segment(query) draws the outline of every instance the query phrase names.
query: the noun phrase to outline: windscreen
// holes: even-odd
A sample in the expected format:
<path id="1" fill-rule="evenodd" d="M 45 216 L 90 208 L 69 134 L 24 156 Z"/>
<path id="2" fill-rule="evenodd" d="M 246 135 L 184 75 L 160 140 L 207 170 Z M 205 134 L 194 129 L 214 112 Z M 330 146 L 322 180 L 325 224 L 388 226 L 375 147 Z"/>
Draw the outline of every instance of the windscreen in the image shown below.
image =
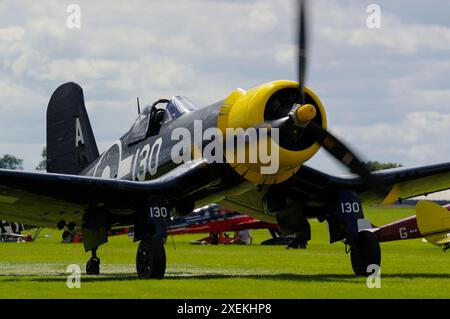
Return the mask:
<path id="1" fill-rule="evenodd" d="M 198 106 L 188 99 L 184 97 L 178 96 L 177 97 L 173 97 L 169 103 L 167 105 L 166 110 L 171 117 L 173 119 L 177 118 L 182 115 L 182 114 L 191 112 L 199 108 Z"/>

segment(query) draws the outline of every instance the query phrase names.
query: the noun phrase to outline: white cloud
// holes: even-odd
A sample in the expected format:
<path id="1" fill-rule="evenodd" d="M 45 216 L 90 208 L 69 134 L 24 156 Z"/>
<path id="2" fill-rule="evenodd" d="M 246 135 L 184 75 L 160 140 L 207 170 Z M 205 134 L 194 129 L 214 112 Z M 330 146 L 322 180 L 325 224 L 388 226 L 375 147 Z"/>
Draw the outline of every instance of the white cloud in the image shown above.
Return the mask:
<path id="1" fill-rule="evenodd" d="M 399 162 L 409 166 L 440 162 L 449 160 L 450 148 L 448 141 L 450 134 L 450 113 L 425 112 L 406 113 L 405 118 L 400 121 L 392 123 L 378 123 L 373 125 L 361 126 L 339 126 L 335 128 L 338 135 L 347 140 L 350 144 L 355 146 L 367 159 Z"/>
<path id="2" fill-rule="evenodd" d="M 367 15 L 364 4 L 360 4 L 352 3 L 343 9 L 342 3 L 326 1 L 317 6 L 321 11 L 315 14 L 320 15 L 320 20 L 317 26 L 320 36 L 333 43 L 348 45 L 352 47 L 376 50 L 387 50 L 387 53 L 405 55 L 415 54 L 419 49 L 432 50 L 442 50 L 446 51 L 450 50 L 450 25 L 438 25 L 434 23 L 413 23 L 406 21 L 400 12 L 394 12 L 389 10 L 391 4 L 387 3 L 380 3 L 381 11 L 382 27 L 378 29 L 371 29 L 366 26 Z M 415 6 L 411 2 L 409 6 Z M 440 10 L 437 5 L 436 10 Z"/>
<path id="3" fill-rule="evenodd" d="M 273 4 L 272 6 L 270 2 L 256 2 L 250 11 L 248 25 L 250 30 L 257 31 L 272 31 L 278 21 L 278 19 L 274 12 Z"/>
<path id="4" fill-rule="evenodd" d="M 95 62 L 85 59 L 75 59 L 71 60 L 65 59 L 59 59 L 47 63 L 43 65 L 35 65 L 33 69 L 29 69 L 28 74 L 37 80 L 55 80 L 63 82 L 69 79 L 76 79 L 84 81 L 87 80 L 97 80 L 103 78 L 102 70 L 98 69 L 106 65 L 101 63 L 95 67 Z"/>
<path id="5" fill-rule="evenodd" d="M 296 79 L 296 47 L 293 43 L 296 11 L 293 1 L 203 1 L 199 0 L 155 1 L 134 0 L 111 3 L 104 1 L 78 0 L 82 10 L 82 29 L 72 30 L 66 29 L 67 3 L 55 0 L 29 2 L 2 0 L 0 6 L 0 71 L 0 144 L 23 143 L 41 145 L 45 143 L 45 109 L 52 91 L 63 82 L 74 81 L 82 85 L 96 136 L 103 141 L 113 141 L 129 127 L 135 115 L 135 97 L 140 96 L 142 102 L 147 104 L 158 98 L 185 95 L 200 104 L 208 104 L 224 98 L 236 87 L 248 88 L 274 79 Z M 380 1 L 382 12 L 382 30 L 366 29 L 366 5 L 356 0 L 339 1 L 325 0 L 311 3 L 312 8 L 308 85 L 319 95 L 327 108 L 331 130 L 336 130 L 369 158 L 418 164 L 425 164 L 432 160 L 448 160 L 448 109 L 450 102 L 450 82 L 448 76 L 450 69 L 450 24 L 445 17 L 435 18 L 449 7 L 442 2 L 435 2 L 426 13 L 410 9 L 422 3 Z M 36 152 L 35 157 L 25 158 L 25 166 L 33 170 L 41 152 Z M 0 149 L 0 154 L 6 152 L 6 146 Z M 403 4 L 409 10 L 400 10 Z"/>
<path id="6" fill-rule="evenodd" d="M 25 29 L 23 27 L 17 26 L 12 26 L 4 28 L 0 28 L 0 41 L 3 43 L 7 42 L 9 43 L 19 41 L 22 39 L 25 33 Z"/>
<path id="7" fill-rule="evenodd" d="M 298 50 L 296 45 L 290 44 L 292 45 L 287 45 L 277 46 L 275 52 L 275 61 L 280 64 L 285 65 L 294 65 L 295 62 L 296 64 L 296 56 L 298 56 Z"/>
<path id="8" fill-rule="evenodd" d="M 355 47 L 369 47 L 383 49 L 389 49 L 388 53 L 403 54 L 415 54 L 419 49 L 438 50 L 450 51 L 450 28 L 438 26 L 410 25 L 395 24 L 391 27 L 387 24 L 380 29 L 376 29 L 361 28 L 354 30 L 338 30 L 330 28 L 323 28 L 322 35 L 330 40 L 340 43 L 346 43 Z"/>

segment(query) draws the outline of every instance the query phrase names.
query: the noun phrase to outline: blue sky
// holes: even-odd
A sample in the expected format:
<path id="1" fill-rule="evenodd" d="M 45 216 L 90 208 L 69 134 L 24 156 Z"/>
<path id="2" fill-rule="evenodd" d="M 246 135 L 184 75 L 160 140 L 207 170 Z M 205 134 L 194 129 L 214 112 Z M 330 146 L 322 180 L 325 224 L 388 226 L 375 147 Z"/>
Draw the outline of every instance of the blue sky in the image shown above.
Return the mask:
<path id="1" fill-rule="evenodd" d="M 42 147 L 45 143 L 45 113 L 49 97 L 57 86 L 68 81 L 77 82 L 83 87 L 89 114 L 101 151 L 127 130 L 136 116 L 136 95 L 147 104 L 159 98 L 184 95 L 199 104 L 208 104 L 224 98 L 237 86 L 246 89 L 275 79 L 295 79 L 294 8 L 293 1 L 138 1 L 80 1 L 42 0 L 38 2 L 10 0 L 2 0 L 0 7 L 0 154 L 11 153 L 24 158 L 25 169 L 32 170 L 38 163 Z M 312 0 L 309 72 L 307 83 L 321 98 L 328 113 L 330 130 L 346 141 L 365 159 L 400 162 L 407 166 L 425 165 L 450 160 L 450 106 L 450 3 L 436 0 L 432 1 L 392 0 L 388 1 Z M 381 29 L 370 29 L 366 27 L 367 5 L 377 3 L 381 9 Z M 77 3 L 81 9 L 81 29 L 66 28 L 67 5 Z M 346 172 L 321 151 L 311 164 L 328 172 Z"/>

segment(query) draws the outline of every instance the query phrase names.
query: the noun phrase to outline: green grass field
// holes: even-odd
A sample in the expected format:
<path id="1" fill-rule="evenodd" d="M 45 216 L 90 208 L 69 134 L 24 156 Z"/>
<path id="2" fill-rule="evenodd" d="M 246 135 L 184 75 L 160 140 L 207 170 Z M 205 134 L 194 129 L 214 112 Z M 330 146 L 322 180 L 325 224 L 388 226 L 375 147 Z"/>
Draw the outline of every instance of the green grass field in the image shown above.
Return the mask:
<path id="1" fill-rule="evenodd" d="M 368 289 L 365 278 L 357 278 L 352 273 L 349 256 L 345 254 L 343 244 L 337 243 L 330 245 L 325 225 L 311 220 L 312 238 L 307 250 L 288 250 L 281 246 L 262 246 L 258 243 L 270 237 L 267 231 L 252 231 L 254 239 L 252 246 L 198 246 L 189 244 L 190 240 L 199 239 L 201 235 L 174 237 L 175 249 L 170 237 L 166 247 L 168 263 L 165 280 L 138 281 L 134 266 L 137 244 L 125 236 L 110 238 L 110 242 L 99 249 L 102 276 L 96 277 L 81 275 L 81 289 L 69 289 L 66 285 L 66 267 L 70 264 L 78 264 L 83 268 L 90 254 L 85 253 L 81 244 L 60 244 L 60 232 L 44 231 L 53 235 L 48 239 L 39 239 L 34 243 L 19 244 L 13 243 L 0 243 L 0 298 L 446 298 L 450 297 L 450 254 L 420 240 L 382 243 L 381 288 Z M 415 213 L 410 209 L 371 209 L 366 214 L 374 224 L 383 224 Z"/>

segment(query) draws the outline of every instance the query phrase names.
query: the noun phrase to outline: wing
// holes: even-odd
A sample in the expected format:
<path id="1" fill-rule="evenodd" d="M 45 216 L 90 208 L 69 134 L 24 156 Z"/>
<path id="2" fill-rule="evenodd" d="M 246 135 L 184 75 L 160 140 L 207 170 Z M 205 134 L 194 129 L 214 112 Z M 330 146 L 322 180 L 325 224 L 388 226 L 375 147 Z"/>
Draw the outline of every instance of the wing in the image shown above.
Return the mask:
<path id="1" fill-rule="evenodd" d="M 433 193 L 450 189 L 450 162 L 448 163 L 415 168 L 393 169 L 375 173 L 380 177 L 390 190 L 389 194 L 384 198 L 380 198 L 380 196 L 362 186 L 359 181 L 361 197 L 365 203 L 370 205 L 382 203 L 385 204 L 393 204 L 394 202 L 422 195 L 427 195 Z"/>
<path id="2" fill-rule="evenodd" d="M 364 205 L 385 204 L 391 204 L 398 200 L 406 199 L 445 190 L 450 189 L 450 162 L 446 163 L 414 168 L 405 168 L 393 169 L 375 172 L 374 174 L 380 177 L 390 191 L 388 195 L 384 198 L 366 187 L 360 178 L 350 176 L 346 177 L 334 176 L 326 174 L 306 166 L 301 167 L 299 171 L 286 183 L 291 194 L 297 198 L 303 198 L 314 201 L 321 202 L 329 201 L 333 197 L 342 189 L 350 189 L 355 191 L 359 194 Z"/>
<path id="3" fill-rule="evenodd" d="M 149 199 L 149 195 L 165 193 L 174 196 L 182 196 L 192 191 L 198 186 L 199 180 L 203 181 L 214 176 L 207 165 L 203 162 L 191 162 L 180 166 L 169 173 L 153 180 L 144 182 L 138 182 L 122 180 L 107 179 L 84 176 L 25 172 L 6 170 L 0 170 L 0 219 L 10 220 L 23 223 L 55 228 L 58 223 L 63 220 L 67 223 L 73 222 L 80 225 L 84 214 L 92 207 L 101 208 L 116 216 L 121 216 L 125 219 Z"/>

